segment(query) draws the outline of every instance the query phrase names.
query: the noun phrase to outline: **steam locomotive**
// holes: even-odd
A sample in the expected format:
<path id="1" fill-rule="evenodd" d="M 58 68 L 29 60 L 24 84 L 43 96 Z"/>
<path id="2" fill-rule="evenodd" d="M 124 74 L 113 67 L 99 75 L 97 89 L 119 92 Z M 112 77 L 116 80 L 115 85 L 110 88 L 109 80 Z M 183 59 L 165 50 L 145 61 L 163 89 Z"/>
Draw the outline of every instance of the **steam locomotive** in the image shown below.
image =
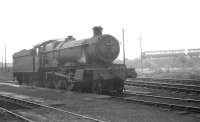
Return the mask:
<path id="1" fill-rule="evenodd" d="M 102 27 L 97 26 L 93 28 L 93 37 L 87 39 L 77 40 L 72 36 L 68 36 L 67 38 L 63 39 L 49 40 L 36 45 L 32 49 L 26 50 L 22 50 L 18 52 L 13 55 L 13 75 L 16 80 L 21 84 L 36 85 L 36 86 L 52 88 L 61 89 L 82 91 L 83 92 L 91 92 L 100 94 L 110 92 L 122 93 L 124 88 L 124 81 L 126 77 L 126 66 L 123 64 L 114 64 L 113 62 L 118 56 L 120 51 L 119 42 L 116 38 L 111 35 L 106 34 L 102 34 Z"/>

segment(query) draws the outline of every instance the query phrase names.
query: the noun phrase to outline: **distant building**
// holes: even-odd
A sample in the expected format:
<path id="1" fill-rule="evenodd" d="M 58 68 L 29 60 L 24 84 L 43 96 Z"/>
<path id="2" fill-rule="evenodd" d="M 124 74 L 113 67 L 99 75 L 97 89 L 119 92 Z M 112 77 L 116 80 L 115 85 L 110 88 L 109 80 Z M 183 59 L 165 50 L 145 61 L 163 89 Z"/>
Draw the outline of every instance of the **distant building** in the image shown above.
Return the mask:
<path id="1" fill-rule="evenodd" d="M 188 56 L 193 57 L 200 57 L 200 48 L 195 48 L 197 49 L 188 49 L 187 52 L 188 50 L 187 54 Z"/>
<path id="2" fill-rule="evenodd" d="M 143 59 L 148 58 L 171 58 L 179 56 L 186 56 L 186 50 L 185 49 L 181 49 L 179 50 L 166 50 L 152 51 L 148 51 L 142 52 L 142 57 Z"/>

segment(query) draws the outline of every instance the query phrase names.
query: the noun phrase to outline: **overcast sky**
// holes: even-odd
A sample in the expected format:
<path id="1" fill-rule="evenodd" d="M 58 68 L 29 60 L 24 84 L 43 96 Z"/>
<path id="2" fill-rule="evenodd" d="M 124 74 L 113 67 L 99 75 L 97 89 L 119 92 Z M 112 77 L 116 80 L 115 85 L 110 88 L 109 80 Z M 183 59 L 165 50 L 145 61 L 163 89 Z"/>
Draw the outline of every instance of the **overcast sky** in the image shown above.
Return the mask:
<path id="1" fill-rule="evenodd" d="M 64 38 L 71 34 L 77 39 L 84 39 L 92 36 L 92 27 L 96 25 L 104 27 L 103 33 L 107 33 L 113 35 L 122 43 L 122 29 L 125 29 L 125 42 L 127 58 L 134 58 L 140 56 L 139 41 L 139 33 L 142 32 L 142 46 L 144 51 L 151 50 L 179 49 L 194 48 L 200 48 L 200 4 L 199 0 L 125 0 L 0 0 L 0 56 L 4 54 L 3 47 L 7 44 L 8 61 L 12 63 L 12 57 L 13 53 L 22 49 L 28 49 L 37 44 L 45 40 L 59 38 Z M 120 59 L 122 57 L 121 53 L 119 57 Z"/>

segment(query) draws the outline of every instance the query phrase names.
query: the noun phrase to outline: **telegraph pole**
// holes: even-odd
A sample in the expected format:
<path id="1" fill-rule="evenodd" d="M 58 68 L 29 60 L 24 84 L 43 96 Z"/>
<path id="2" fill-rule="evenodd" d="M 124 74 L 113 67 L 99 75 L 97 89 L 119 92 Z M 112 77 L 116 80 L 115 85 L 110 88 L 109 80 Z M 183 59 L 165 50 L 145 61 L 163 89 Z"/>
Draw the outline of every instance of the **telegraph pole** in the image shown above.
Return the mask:
<path id="1" fill-rule="evenodd" d="M 6 43 L 5 45 L 5 72 L 7 70 L 7 66 L 6 57 Z"/>
<path id="2" fill-rule="evenodd" d="M 3 55 L 2 58 L 2 72 L 3 70 L 3 66 L 4 68 L 3 61 Z"/>
<path id="3" fill-rule="evenodd" d="M 140 54 L 141 58 L 140 56 L 141 60 L 141 70 L 143 73 L 143 63 L 142 50 L 142 38 L 141 33 L 139 33 L 139 37 L 140 45 Z"/>
<path id="4" fill-rule="evenodd" d="M 126 61 L 125 63 L 125 50 L 124 37 L 124 29 L 122 29 L 122 33 L 123 41 L 123 63 L 125 66 Z"/>

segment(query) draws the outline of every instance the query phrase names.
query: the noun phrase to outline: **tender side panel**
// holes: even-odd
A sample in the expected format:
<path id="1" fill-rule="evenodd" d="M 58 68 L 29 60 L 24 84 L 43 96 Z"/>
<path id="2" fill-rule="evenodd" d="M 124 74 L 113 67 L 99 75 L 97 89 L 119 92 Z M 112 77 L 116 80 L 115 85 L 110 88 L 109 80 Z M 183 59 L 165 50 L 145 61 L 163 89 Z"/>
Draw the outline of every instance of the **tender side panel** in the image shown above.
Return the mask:
<path id="1" fill-rule="evenodd" d="M 33 56 L 29 55 L 25 55 L 27 56 L 14 57 L 13 60 L 14 64 L 13 69 L 14 72 L 34 72 L 33 69 L 33 62 L 34 64 L 33 60 Z"/>

